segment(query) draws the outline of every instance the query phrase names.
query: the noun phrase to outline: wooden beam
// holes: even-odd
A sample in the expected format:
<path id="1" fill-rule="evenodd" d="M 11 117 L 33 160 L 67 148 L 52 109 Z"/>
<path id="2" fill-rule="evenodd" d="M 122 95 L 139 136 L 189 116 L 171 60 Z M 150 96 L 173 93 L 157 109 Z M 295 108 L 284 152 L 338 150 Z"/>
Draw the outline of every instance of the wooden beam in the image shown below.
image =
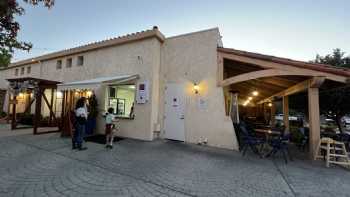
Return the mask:
<path id="1" fill-rule="evenodd" d="M 289 119 L 289 97 L 287 96 L 283 96 L 283 120 L 285 129 L 285 133 L 289 133 L 290 132 Z"/>
<path id="2" fill-rule="evenodd" d="M 272 128 L 275 127 L 275 121 L 276 107 L 275 103 L 272 102 L 271 111 L 271 118 L 270 125 Z"/>
<path id="3" fill-rule="evenodd" d="M 313 88 L 319 88 L 324 82 L 326 78 L 324 77 L 314 77 L 310 82 L 310 87 Z"/>
<path id="4" fill-rule="evenodd" d="M 50 112 L 50 117 L 51 115 L 56 123 L 57 123 L 56 115 L 54 114 L 52 106 L 49 102 L 44 92 L 42 95 L 42 97 L 43 97 L 45 102 L 48 107 Z"/>
<path id="5" fill-rule="evenodd" d="M 308 74 L 304 72 L 296 71 L 290 71 L 278 69 L 265 69 L 267 70 L 263 70 L 246 73 L 234 76 L 229 78 L 222 81 L 221 80 L 220 86 L 225 86 L 250 80 L 267 77 L 282 76 L 293 76 L 291 75 L 298 76 L 311 76 L 318 77 L 318 75 L 313 74 L 315 73 L 310 73 Z"/>
<path id="6" fill-rule="evenodd" d="M 34 122 L 33 133 L 34 135 L 37 134 L 38 128 L 40 123 L 41 107 L 42 101 L 42 97 L 43 89 L 39 88 L 36 93 L 35 91 L 34 93 L 36 102 L 35 103 L 35 107 Z"/>
<path id="7" fill-rule="evenodd" d="M 319 89 L 310 87 L 308 89 L 308 100 L 309 120 L 309 131 L 310 129 L 309 136 L 309 142 L 310 158 L 314 158 L 313 157 L 316 153 L 316 148 L 318 143 L 320 139 L 320 121 L 319 102 Z"/>
<path id="8" fill-rule="evenodd" d="M 29 103 L 26 107 L 24 111 L 24 113 L 26 113 L 30 112 L 31 107 L 35 100 L 35 98 L 34 98 L 32 99 L 31 99 Z"/>
<path id="9" fill-rule="evenodd" d="M 311 80 L 306 80 L 304 81 L 299 83 L 295 85 L 294 85 L 287 89 L 277 93 L 273 95 L 258 102 L 258 104 L 260 104 L 266 102 L 271 102 L 271 99 L 272 101 L 274 97 L 279 97 L 286 96 L 297 93 L 298 92 L 305 90 L 309 87 L 310 81 Z"/>
<path id="10" fill-rule="evenodd" d="M 256 59 L 232 54 L 222 53 L 222 57 L 228 59 L 251 64 L 259 66 L 266 69 L 277 69 L 284 70 L 292 72 L 301 73 L 305 73 L 302 75 L 307 76 L 325 76 L 327 80 L 328 79 L 339 82 L 343 83 L 347 83 L 348 79 L 348 77 L 341 76 L 334 74 L 303 68 L 299 68 L 294 66 L 278 63 L 273 62 L 269 61 Z"/>
<path id="11" fill-rule="evenodd" d="M 13 96 L 12 105 L 12 117 L 11 126 L 11 130 L 12 130 L 16 129 L 17 125 L 16 114 L 16 106 L 17 100 L 16 95 Z"/>

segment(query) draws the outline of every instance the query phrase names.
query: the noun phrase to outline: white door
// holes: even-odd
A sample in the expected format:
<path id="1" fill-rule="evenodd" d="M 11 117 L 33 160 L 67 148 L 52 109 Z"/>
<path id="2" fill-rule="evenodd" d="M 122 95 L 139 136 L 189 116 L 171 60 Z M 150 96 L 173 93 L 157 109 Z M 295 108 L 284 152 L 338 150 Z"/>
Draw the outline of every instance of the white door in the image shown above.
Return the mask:
<path id="1" fill-rule="evenodd" d="M 165 90 L 165 107 L 164 128 L 165 132 L 164 137 L 167 139 L 177 140 L 181 141 L 185 141 L 184 117 L 185 101 L 185 88 L 184 84 L 183 84 L 170 83 L 166 85 Z"/>

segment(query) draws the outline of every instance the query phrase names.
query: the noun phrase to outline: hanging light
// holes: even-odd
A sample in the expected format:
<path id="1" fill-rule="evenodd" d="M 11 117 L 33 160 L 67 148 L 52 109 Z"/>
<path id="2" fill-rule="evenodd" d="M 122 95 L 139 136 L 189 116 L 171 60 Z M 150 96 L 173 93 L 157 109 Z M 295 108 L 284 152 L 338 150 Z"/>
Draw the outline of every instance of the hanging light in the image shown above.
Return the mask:
<path id="1" fill-rule="evenodd" d="M 245 106 L 251 101 L 247 100 L 243 103 L 243 106 Z"/>
<path id="2" fill-rule="evenodd" d="M 253 98 L 254 97 L 248 97 L 248 99 L 250 102 Z"/>
<path id="3" fill-rule="evenodd" d="M 253 96 L 258 96 L 259 92 L 256 90 L 252 92 Z"/>
<path id="4" fill-rule="evenodd" d="M 271 107 L 272 107 L 272 103 L 268 103 L 268 106 Z"/>

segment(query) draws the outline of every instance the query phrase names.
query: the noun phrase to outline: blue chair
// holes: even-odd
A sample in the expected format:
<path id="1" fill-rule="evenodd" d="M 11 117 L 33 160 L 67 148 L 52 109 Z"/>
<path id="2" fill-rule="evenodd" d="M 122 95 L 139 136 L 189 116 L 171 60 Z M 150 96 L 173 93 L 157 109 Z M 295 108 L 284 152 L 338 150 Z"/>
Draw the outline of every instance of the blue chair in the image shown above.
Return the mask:
<path id="1" fill-rule="evenodd" d="M 248 148 L 249 148 L 253 151 L 252 152 L 258 155 L 262 158 L 261 150 L 259 150 L 259 145 L 261 149 L 262 147 L 262 145 L 266 143 L 266 140 L 262 138 L 256 137 L 254 133 L 250 130 L 249 130 L 244 122 L 239 123 L 241 124 L 235 126 L 235 128 L 238 128 L 240 136 L 240 140 L 241 146 L 240 150 L 241 150 L 243 156 L 245 156 L 245 154 Z"/>
<path id="2" fill-rule="evenodd" d="M 276 138 L 271 139 L 268 143 L 272 148 L 272 150 L 264 157 L 267 157 L 274 156 L 276 153 L 281 152 L 283 156 L 286 163 L 288 163 L 288 156 L 291 161 L 293 160 L 289 151 L 288 147 L 288 143 L 290 139 L 290 134 L 282 134 L 282 135 Z"/>

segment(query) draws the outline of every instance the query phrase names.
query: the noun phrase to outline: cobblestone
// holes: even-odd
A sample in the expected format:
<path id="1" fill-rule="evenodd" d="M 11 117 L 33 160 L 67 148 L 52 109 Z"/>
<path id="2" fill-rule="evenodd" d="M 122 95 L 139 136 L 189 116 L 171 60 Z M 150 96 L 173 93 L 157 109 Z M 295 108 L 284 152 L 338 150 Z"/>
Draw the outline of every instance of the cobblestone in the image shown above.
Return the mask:
<path id="1" fill-rule="evenodd" d="M 71 150 L 70 140 L 61 138 L 56 134 L 37 135 L 25 135 L 5 137 L 0 138 L 0 196 L 106 196 L 257 196 L 350 196 L 350 175 L 347 170 L 337 167 L 326 168 L 319 162 L 313 162 L 298 160 L 286 164 L 280 159 L 273 160 L 261 159 L 252 155 L 242 156 L 237 152 L 213 148 L 159 140 L 160 141 L 146 142 L 127 139 L 118 142 L 112 150 L 106 150 L 103 145 L 87 142 L 88 150 L 84 151 Z"/>

